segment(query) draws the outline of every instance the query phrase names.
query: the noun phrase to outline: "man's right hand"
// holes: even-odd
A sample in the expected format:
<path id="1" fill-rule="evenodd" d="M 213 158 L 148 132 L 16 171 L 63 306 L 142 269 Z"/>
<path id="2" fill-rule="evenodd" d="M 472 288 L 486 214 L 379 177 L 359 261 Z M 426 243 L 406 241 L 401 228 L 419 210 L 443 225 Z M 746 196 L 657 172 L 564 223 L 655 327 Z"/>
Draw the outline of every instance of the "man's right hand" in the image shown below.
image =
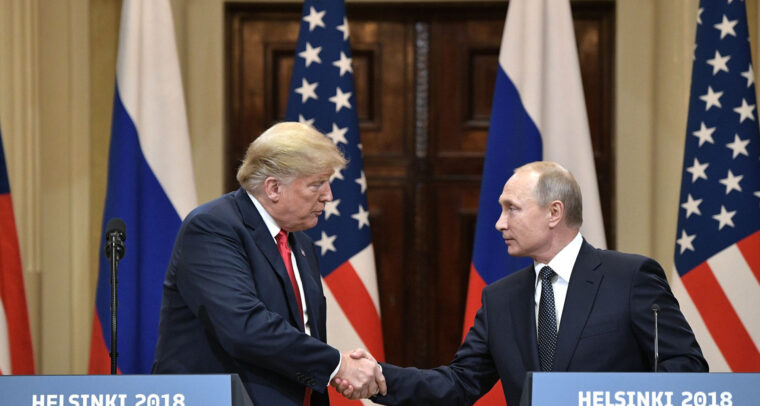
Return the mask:
<path id="1" fill-rule="evenodd" d="M 358 349 L 348 353 L 343 353 L 340 368 L 332 382 L 333 386 L 347 398 L 352 399 L 368 398 L 380 394 L 385 395 L 387 391 L 385 380 L 379 365 L 371 355 L 364 350 Z"/>

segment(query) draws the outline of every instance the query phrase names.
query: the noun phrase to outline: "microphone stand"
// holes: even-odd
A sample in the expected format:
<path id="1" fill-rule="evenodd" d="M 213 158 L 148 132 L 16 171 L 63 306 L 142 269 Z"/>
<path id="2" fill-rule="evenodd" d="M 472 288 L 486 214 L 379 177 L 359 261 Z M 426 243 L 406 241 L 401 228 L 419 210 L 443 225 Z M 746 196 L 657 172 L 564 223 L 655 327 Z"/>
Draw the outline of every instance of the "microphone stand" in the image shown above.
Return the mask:
<path id="1" fill-rule="evenodd" d="M 108 223 L 106 227 L 106 243 L 104 249 L 106 257 L 110 260 L 110 285 L 111 301 L 110 305 L 111 315 L 111 344 L 110 348 L 111 368 L 111 375 L 117 374 L 117 360 L 118 356 L 117 347 L 117 311 L 118 305 L 117 294 L 118 278 L 117 280 L 118 262 L 123 258 L 125 251 L 124 241 L 126 236 L 126 227 L 122 219 L 116 218 L 112 218 Z"/>
<path id="2" fill-rule="evenodd" d="M 658 313 L 660 309 L 658 304 L 653 304 L 651 308 L 654 314 L 654 363 L 653 372 L 658 372 L 659 351 L 658 348 Z"/>
<path id="3" fill-rule="evenodd" d="M 107 248 L 111 252 L 110 259 L 110 279 L 111 301 L 110 305 L 111 315 L 111 344 L 110 348 L 111 368 L 111 374 L 113 375 L 117 374 L 117 360 L 118 356 L 117 347 L 117 309 L 118 307 L 117 292 L 118 281 L 117 276 L 119 256 L 118 254 L 119 246 L 119 241 L 116 232 L 111 233 Z"/>

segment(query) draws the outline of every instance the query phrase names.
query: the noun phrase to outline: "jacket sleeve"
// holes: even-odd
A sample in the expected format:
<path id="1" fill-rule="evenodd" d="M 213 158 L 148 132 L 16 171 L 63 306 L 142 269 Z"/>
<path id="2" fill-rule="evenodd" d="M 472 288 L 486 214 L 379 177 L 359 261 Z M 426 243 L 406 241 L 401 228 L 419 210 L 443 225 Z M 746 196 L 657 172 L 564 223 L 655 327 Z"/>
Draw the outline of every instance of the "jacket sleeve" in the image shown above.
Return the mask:
<path id="1" fill-rule="evenodd" d="M 651 309 L 653 304 L 657 304 L 660 308 L 658 313 L 659 349 L 659 370 L 673 372 L 708 372 L 708 366 L 694 335 L 689 325 L 681 311 L 677 300 L 671 291 L 663 270 L 657 262 L 648 258 L 643 261 L 638 270 L 634 273 L 630 293 L 630 311 L 634 334 L 644 354 L 652 354 L 650 361 L 653 367 L 654 345 L 654 315 Z"/>
<path id="2" fill-rule="evenodd" d="M 477 312 L 474 324 L 468 333 L 465 340 L 458 350 L 453 361 L 447 366 L 442 366 L 432 369 L 402 368 L 389 364 L 382 364 L 383 371 L 388 387 L 388 395 L 372 397 L 373 402 L 389 405 L 470 405 L 491 389 L 498 379 L 498 373 L 488 347 L 487 307 L 483 298 L 481 308 Z"/>

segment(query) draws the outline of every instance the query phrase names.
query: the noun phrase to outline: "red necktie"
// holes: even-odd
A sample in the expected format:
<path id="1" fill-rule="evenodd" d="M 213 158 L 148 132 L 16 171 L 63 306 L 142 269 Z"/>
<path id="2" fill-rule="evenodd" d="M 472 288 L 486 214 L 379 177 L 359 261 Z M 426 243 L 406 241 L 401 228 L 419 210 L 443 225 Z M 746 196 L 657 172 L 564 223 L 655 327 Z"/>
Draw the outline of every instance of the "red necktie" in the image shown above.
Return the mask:
<path id="1" fill-rule="evenodd" d="M 298 312 L 301 317 L 301 326 L 304 327 L 304 320 L 303 309 L 300 291 L 294 270 L 291 258 L 291 251 L 287 241 L 287 233 L 283 230 L 281 230 L 275 237 L 280 254 L 286 267 L 291 284 L 295 294 L 298 308 Z M 305 406 L 310 406 L 311 388 L 307 387 L 305 393 L 303 404 Z"/>

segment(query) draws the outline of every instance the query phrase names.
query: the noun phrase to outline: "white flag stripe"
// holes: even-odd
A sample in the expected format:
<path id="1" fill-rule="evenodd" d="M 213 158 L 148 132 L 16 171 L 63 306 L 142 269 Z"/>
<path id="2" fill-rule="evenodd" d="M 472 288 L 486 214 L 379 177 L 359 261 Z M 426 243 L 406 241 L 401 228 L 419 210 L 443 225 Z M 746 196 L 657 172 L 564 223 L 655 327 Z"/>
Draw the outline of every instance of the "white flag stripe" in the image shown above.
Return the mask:
<path id="1" fill-rule="evenodd" d="M 124 106 L 136 126 L 141 148 L 147 162 L 182 220 L 198 204 L 194 182 L 184 98 L 170 5 L 167 1 L 132 1 L 126 3 L 122 12 L 117 71 L 117 87 Z M 134 25 L 139 21 L 143 22 L 137 30 Z"/>
<path id="2" fill-rule="evenodd" d="M 327 321 L 328 343 L 342 352 L 349 351 L 359 348 L 367 348 L 363 341 L 358 335 L 343 312 L 329 287 L 323 280 L 322 284 L 327 303 Z M 335 334 L 335 332 L 340 332 L 340 334 Z M 330 332 L 334 333 L 331 336 Z"/>
<path id="3" fill-rule="evenodd" d="M 375 270 L 375 261 L 373 248 L 373 244 L 370 244 L 353 257 L 349 261 L 367 290 L 371 298 L 378 315 L 380 315 L 379 293 L 377 287 L 377 276 Z"/>
<path id="4" fill-rule="evenodd" d="M 322 284 L 327 304 L 327 318 L 328 344 L 338 349 L 341 353 L 359 348 L 366 349 L 366 346 L 358 335 L 338 304 L 328 285 L 322 280 Z M 367 405 L 375 404 L 367 399 L 361 401 Z M 335 333 L 340 331 L 340 334 Z"/>
<path id="5" fill-rule="evenodd" d="M 671 288 L 676 298 L 678 299 L 681 310 L 692 329 L 699 344 L 704 356 L 708 363 L 710 372 L 731 372 L 730 368 L 704 322 L 700 314 L 681 280 L 678 276 L 678 272 L 674 270 L 674 277 L 669 280 Z"/>
<path id="6" fill-rule="evenodd" d="M 9 334 L 4 306 L 0 299 L 0 369 L 1 375 L 12 375 L 10 353 L 10 349 Z"/>
<path id="7" fill-rule="evenodd" d="M 583 197 L 583 215 L 584 221 L 581 231 L 585 238 L 596 247 L 606 248 L 606 241 L 589 129 L 569 3 L 565 0 L 531 0 L 544 3 L 540 7 L 529 1 L 511 1 L 503 35 L 499 63 L 516 87 L 526 110 L 541 134 L 543 145 L 543 159 L 558 162 L 573 173 L 580 185 Z M 507 38 L 531 38 L 531 41 L 512 41 Z"/>
<path id="8" fill-rule="evenodd" d="M 741 252 L 735 244 L 733 244 L 710 258 L 707 262 L 732 305 L 734 309 L 754 343 L 756 348 L 760 348 L 760 318 L 757 313 L 760 308 L 760 285 Z"/>

